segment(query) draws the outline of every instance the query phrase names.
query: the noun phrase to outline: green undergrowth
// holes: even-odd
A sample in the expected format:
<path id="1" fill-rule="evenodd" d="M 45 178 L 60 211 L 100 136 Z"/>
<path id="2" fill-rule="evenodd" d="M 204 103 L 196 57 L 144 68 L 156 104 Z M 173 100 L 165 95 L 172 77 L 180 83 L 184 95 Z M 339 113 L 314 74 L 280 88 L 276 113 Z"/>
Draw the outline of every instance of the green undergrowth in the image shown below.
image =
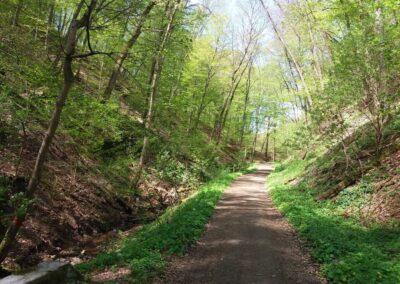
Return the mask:
<path id="1" fill-rule="evenodd" d="M 224 171 L 215 179 L 202 186 L 197 193 L 184 201 L 179 205 L 168 209 L 158 220 L 146 225 L 137 233 L 124 238 L 117 246 L 115 250 L 105 253 L 99 255 L 90 261 L 76 266 L 81 272 L 85 273 L 106 268 L 129 267 L 132 273 L 127 281 L 138 282 L 142 282 L 163 272 L 166 266 L 168 259 L 171 255 L 180 255 L 184 253 L 190 245 L 200 238 L 206 224 L 213 213 L 216 204 L 224 191 L 233 180 L 245 172 L 228 173 Z M 249 168 L 246 172 L 252 171 L 255 168 Z"/>
<path id="2" fill-rule="evenodd" d="M 369 188 L 366 184 L 360 183 L 360 187 L 357 191 L 353 188 L 338 197 L 338 202 L 327 201 L 321 202 L 315 202 L 315 193 L 307 184 L 307 180 L 303 180 L 299 185 L 291 186 L 286 182 L 302 174 L 308 163 L 307 161 L 296 161 L 280 167 L 278 172 L 274 172 L 269 178 L 268 183 L 273 200 L 279 209 L 294 226 L 298 230 L 300 237 L 307 241 L 311 249 L 314 260 L 321 264 L 321 272 L 332 283 L 400 283 L 400 230 L 395 227 L 390 227 L 380 224 L 374 224 L 362 225 L 357 217 L 344 217 L 343 208 L 349 205 L 360 204 L 364 199 L 364 195 L 368 194 Z"/>

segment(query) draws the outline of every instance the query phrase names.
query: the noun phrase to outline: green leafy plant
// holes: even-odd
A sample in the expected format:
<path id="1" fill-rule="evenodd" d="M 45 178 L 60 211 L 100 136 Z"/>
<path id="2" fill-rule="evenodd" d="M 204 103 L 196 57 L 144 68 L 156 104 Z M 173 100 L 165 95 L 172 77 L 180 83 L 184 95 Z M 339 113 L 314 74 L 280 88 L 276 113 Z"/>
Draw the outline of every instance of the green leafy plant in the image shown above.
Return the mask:
<path id="1" fill-rule="evenodd" d="M 321 202 L 316 202 L 311 189 L 304 182 L 297 186 L 284 185 L 289 177 L 298 176 L 304 172 L 306 161 L 295 161 L 287 166 L 284 171 L 273 173 L 269 178 L 268 182 L 274 202 L 296 228 L 302 238 L 306 240 L 312 251 L 313 258 L 321 264 L 321 270 L 331 283 L 400 283 L 400 248 L 399 229 L 386 227 L 378 224 L 363 227 L 356 218 L 344 218 L 340 211 L 341 207 L 353 204 L 362 204 L 364 200 L 364 194 L 369 194 L 372 190 L 370 185 L 365 181 L 358 186 L 343 192 L 338 200 L 338 204 L 334 205 L 329 201 Z"/>
<path id="2" fill-rule="evenodd" d="M 168 209 L 160 218 L 152 223 L 145 225 L 143 229 L 137 233 L 122 239 L 120 243 L 116 249 L 110 252 L 101 254 L 90 261 L 76 266 L 82 272 L 86 272 L 107 267 L 124 266 L 131 268 L 132 273 L 131 277 L 137 281 L 142 281 L 160 273 L 165 269 L 169 256 L 176 254 L 183 254 L 191 244 L 200 238 L 205 226 L 212 214 L 215 206 L 225 189 L 240 173 L 232 173 L 222 172 L 218 178 L 201 187 L 199 191 L 179 205 Z"/>
<path id="3" fill-rule="evenodd" d="M 274 168 L 274 172 L 280 172 L 284 170 L 285 169 L 285 165 L 281 163 L 277 163 L 279 164 L 276 164 Z"/>

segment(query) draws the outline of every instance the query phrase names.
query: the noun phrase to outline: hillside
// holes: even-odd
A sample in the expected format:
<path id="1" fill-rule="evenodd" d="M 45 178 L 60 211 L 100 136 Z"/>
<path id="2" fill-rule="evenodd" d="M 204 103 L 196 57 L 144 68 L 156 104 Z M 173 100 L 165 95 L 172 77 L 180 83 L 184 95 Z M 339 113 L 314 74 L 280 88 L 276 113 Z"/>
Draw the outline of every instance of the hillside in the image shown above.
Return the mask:
<path id="1" fill-rule="evenodd" d="M 102 84 L 101 71 L 92 67 L 99 63 L 96 58 L 79 62 L 75 86 L 63 115 L 63 121 L 50 149 L 42 180 L 18 240 L 6 264 L 11 269 L 28 267 L 44 259 L 80 257 L 84 259 L 91 256 L 90 249 L 92 242 L 106 233 L 128 229 L 156 218 L 169 206 L 178 203 L 202 183 L 217 175 L 223 167 L 235 167 L 237 149 L 227 146 L 216 152 L 200 148 L 196 145 L 178 146 L 170 130 L 156 126 L 152 130 L 153 144 L 162 143 L 162 147 L 149 153 L 149 165 L 146 169 L 146 175 L 137 187 L 133 187 L 131 174 L 140 155 L 140 139 L 144 133 L 139 110 L 129 106 L 123 95 L 124 85 L 118 86 L 119 90 L 111 101 L 101 102 L 98 96 L 98 85 Z M 59 66 L 51 67 L 49 56 L 42 48 L 42 38 L 32 34 L 30 28 L 17 26 L 0 28 L 2 73 L 1 82 L 3 112 L 0 129 L 0 197 L 2 218 L 3 222 L 12 217 L 13 208 L 26 188 L 45 132 L 51 109 L 62 80 L 62 73 Z M 200 131 L 197 143 L 207 144 L 210 130 L 206 128 L 204 132 Z M 171 118 L 175 125 L 181 124 L 180 117 Z M 0 235 L 4 234 L 5 227 L 1 226 Z M 24 48 L 28 42 L 31 47 L 28 51 Z M 30 62 L 28 67 L 19 62 Z M 100 248 L 94 248 L 96 253 Z"/>
<path id="2" fill-rule="evenodd" d="M 270 283 L 400 283 L 400 21 L 397 0 L 336 1 L 192 0 L 4 0 L 0 5 L 0 276 L 15 282 L 18 277 L 59 274 L 59 280 L 45 280 L 54 283 L 73 281 L 64 274 L 72 274 L 77 282 L 122 283 Z"/>

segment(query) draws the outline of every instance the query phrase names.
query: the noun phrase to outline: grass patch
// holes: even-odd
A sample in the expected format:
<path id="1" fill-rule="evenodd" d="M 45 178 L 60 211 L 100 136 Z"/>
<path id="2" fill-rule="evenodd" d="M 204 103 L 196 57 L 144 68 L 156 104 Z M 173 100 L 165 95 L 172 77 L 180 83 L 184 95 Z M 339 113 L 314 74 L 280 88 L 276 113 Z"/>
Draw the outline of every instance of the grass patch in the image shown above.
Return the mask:
<path id="1" fill-rule="evenodd" d="M 329 201 L 315 202 L 312 191 L 304 181 L 298 186 L 285 185 L 286 181 L 302 174 L 307 164 L 307 161 L 297 161 L 286 166 L 284 170 L 272 174 L 269 178 L 268 182 L 273 200 L 279 209 L 296 228 L 303 239 L 307 241 L 312 251 L 313 258 L 321 264 L 321 270 L 331 283 L 400 283 L 400 230 L 396 228 L 389 228 L 382 225 L 372 224 L 367 227 L 361 225 L 356 218 L 347 218 L 340 214 L 343 201 L 343 196 L 340 204 L 335 204 Z M 353 194 L 349 195 L 354 198 Z"/>
<path id="2" fill-rule="evenodd" d="M 191 244 L 200 238 L 206 224 L 212 215 L 215 207 L 223 192 L 234 179 L 243 173 L 231 173 L 223 172 L 214 180 L 209 182 L 200 188 L 198 192 L 179 205 L 168 209 L 158 220 L 146 225 L 137 233 L 122 240 L 115 250 L 105 253 L 99 255 L 90 261 L 76 266 L 80 271 L 84 273 L 103 268 L 130 267 L 132 274 L 129 280 L 138 282 L 142 282 L 163 272 L 166 266 L 169 256 L 183 254 Z"/>

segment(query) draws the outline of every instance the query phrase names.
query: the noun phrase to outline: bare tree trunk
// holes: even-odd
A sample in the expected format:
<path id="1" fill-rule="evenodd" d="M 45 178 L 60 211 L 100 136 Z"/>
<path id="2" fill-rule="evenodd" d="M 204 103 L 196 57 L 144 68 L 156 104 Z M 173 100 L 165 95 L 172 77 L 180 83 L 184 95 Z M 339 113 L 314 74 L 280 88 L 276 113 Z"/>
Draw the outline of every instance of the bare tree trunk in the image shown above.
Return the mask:
<path id="1" fill-rule="evenodd" d="M 149 142 L 149 138 L 148 131 L 151 129 L 154 115 L 155 99 L 157 93 L 162 70 L 163 54 L 165 46 L 170 35 L 172 30 L 173 24 L 178 7 L 180 3 L 180 0 L 172 0 L 173 4 L 169 11 L 167 11 L 169 19 L 167 24 L 164 28 L 160 35 L 160 43 L 157 49 L 155 56 L 153 60 L 153 65 L 151 74 L 150 79 L 150 88 L 148 96 L 148 109 L 145 120 L 145 125 L 144 125 L 146 133 L 144 138 L 143 143 L 141 154 L 137 171 L 133 179 L 132 184 L 134 188 L 138 186 L 143 170 L 146 160 Z"/>
<path id="2" fill-rule="evenodd" d="M 308 85 L 306 84 L 304 75 L 301 67 L 285 40 L 280 33 L 277 26 L 272 17 L 270 13 L 268 8 L 265 5 L 263 0 L 259 0 L 264 9 L 267 15 L 267 16 L 271 23 L 274 31 L 276 35 L 281 43 L 283 47 L 290 57 L 300 78 L 305 91 L 307 95 L 307 98 L 309 105 L 312 105 L 312 99 L 309 92 Z"/>
<path id="3" fill-rule="evenodd" d="M 254 136 L 252 151 L 251 158 L 252 156 L 251 160 L 253 163 L 256 150 L 258 136 L 259 128 L 259 109 L 260 111 L 259 107 L 257 107 L 256 112 L 256 132 Z"/>
<path id="4" fill-rule="evenodd" d="M 19 18 L 23 8 L 23 0 L 19 0 L 17 4 L 16 9 L 14 16 L 12 20 L 12 25 L 14 26 L 18 26 L 19 24 Z"/>
<path id="5" fill-rule="evenodd" d="M 294 92 L 295 101 L 297 97 L 299 99 L 301 109 L 304 111 L 305 120 L 305 124 L 308 125 L 308 107 L 307 100 L 302 98 L 303 97 L 299 95 L 295 93 Z M 286 50 L 285 49 L 285 54 L 289 67 L 289 69 L 295 89 L 294 91 L 298 93 L 300 89 L 296 81 L 296 78 L 291 66 L 291 60 Z M 289 93 L 292 93 L 292 89 L 289 85 L 289 83 L 286 79 L 284 73 L 284 69 L 283 71 L 281 67 L 281 75 L 286 88 Z"/>
<path id="6" fill-rule="evenodd" d="M 266 137 L 265 153 L 265 158 L 267 162 L 269 159 L 269 154 L 268 156 L 269 150 L 269 142 L 270 134 L 268 131 Z"/>
<path id="7" fill-rule="evenodd" d="M 314 70 L 317 78 L 318 78 L 321 90 L 324 88 L 324 84 L 323 79 L 322 70 L 318 54 L 318 49 L 316 44 L 315 41 L 310 21 L 309 22 L 308 17 L 306 17 L 307 21 L 308 30 L 310 39 L 312 44 L 311 51 L 313 55 Z"/>
<path id="8" fill-rule="evenodd" d="M 237 73 L 242 65 L 242 62 L 239 66 L 235 71 L 232 76 L 231 83 L 231 85 L 220 112 L 217 122 L 215 131 L 215 135 L 214 137 L 218 145 L 219 143 L 221 138 L 222 132 L 225 126 L 233 100 L 235 96 L 238 87 L 242 79 L 244 74 L 248 68 L 251 61 L 251 59 L 249 59 L 246 63 L 241 72 L 237 74 Z M 246 55 L 244 55 L 241 61 L 244 62 L 245 56 Z"/>
<path id="9" fill-rule="evenodd" d="M 54 19 L 55 1 L 56 0 L 53 0 L 51 3 L 48 16 L 47 23 L 45 38 L 45 50 L 48 50 L 48 46 L 49 40 L 50 32 L 53 27 L 52 27 Z"/>
<path id="10" fill-rule="evenodd" d="M 267 127 L 266 132 L 267 132 L 266 136 L 265 151 L 265 158 L 267 162 L 269 159 L 269 154 L 268 156 L 269 148 L 270 132 L 270 125 L 271 117 L 268 117 L 267 122 Z"/>
<path id="11" fill-rule="evenodd" d="M 244 134 L 246 125 L 247 115 L 247 107 L 249 99 L 250 90 L 251 86 L 251 77 L 252 67 L 252 63 L 251 63 L 248 71 L 248 75 L 246 83 L 245 96 L 244 108 L 242 118 L 242 124 L 240 136 L 240 145 L 242 148 L 243 144 Z"/>
<path id="12" fill-rule="evenodd" d="M 345 11 L 345 16 L 346 26 L 349 31 L 351 27 L 351 26 L 349 14 L 346 12 Z M 339 0 L 340 4 L 344 7 L 346 7 L 347 3 L 346 5 L 343 0 Z"/>
<path id="13" fill-rule="evenodd" d="M 232 69 L 231 80 L 229 88 L 226 95 L 222 106 L 217 117 L 211 138 L 215 140 L 218 145 L 229 113 L 230 107 L 235 95 L 237 89 L 241 81 L 243 76 L 250 64 L 256 51 L 256 47 L 259 33 L 256 29 L 255 25 L 250 20 L 250 26 L 249 28 L 247 42 L 245 42 L 245 47 L 242 55 L 240 58 L 238 63 L 232 62 Z"/>
<path id="14" fill-rule="evenodd" d="M 156 4 L 156 1 L 150 1 L 142 13 L 139 20 L 137 25 L 129 40 L 126 42 L 118 56 L 116 62 L 114 66 L 108 83 L 103 95 L 104 99 L 107 100 L 109 99 L 114 89 L 119 76 L 121 71 L 121 68 L 124 62 L 128 55 L 129 51 L 136 42 L 142 32 L 142 29 L 146 19 L 150 12 Z"/>
<path id="15" fill-rule="evenodd" d="M 205 106 L 205 98 L 208 92 L 211 81 L 215 73 L 213 73 L 211 67 L 208 71 L 206 81 L 204 87 L 204 88 L 197 111 L 195 120 L 194 125 L 192 129 L 194 131 L 196 131 L 198 127 L 202 113 L 203 113 Z"/>
<path id="16" fill-rule="evenodd" d="M 217 61 L 221 59 L 219 52 L 219 48 L 220 38 L 219 36 L 216 41 L 213 55 L 211 60 L 208 62 L 209 64 L 207 72 L 207 76 L 202 95 L 200 101 L 199 107 L 198 107 L 195 121 L 193 129 L 194 131 L 198 129 L 198 124 L 200 123 L 200 119 L 203 112 L 206 106 L 205 103 L 205 99 L 206 97 L 212 80 L 216 74 L 216 67 L 212 65 Z"/>
<path id="17" fill-rule="evenodd" d="M 81 0 L 75 12 L 69 28 L 65 47 L 64 68 L 64 81 L 63 86 L 59 94 L 48 129 L 43 140 L 37 156 L 34 168 L 30 179 L 27 188 L 25 195 L 26 199 L 31 200 L 34 196 L 41 178 L 41 176 L 49 149 L 59 124 L 62 111 L 69 92 L 74 82 L 74 75 L 72 69 L 73 56 L 75 51 L 77 32 L 86 22 L 90 16 L 91 12 L 95 7 L 97 0 L 92 0 L 84 16 L 79 21 L 78 17 L 85 2 L 85 0 Z M 0 244 L 0 263 L 5 259 L 24 220 L 27 213 L 25 209 L 23 213 L 19 212 L 21 208 L 18 208 L 14 214 L 14 218 L 8 227 L 4 237 Z"/>
<path id="18" fill-rule="evenodd" d="M 273 148 L 273 156 L 272 159 L 273 157 L 273 162 L 275 162 L 276 158 L 276 139 L 274 135 L 273 140 L 274 145 Z"/>
<path id="19" fill-rule="evenodd" d="M 186 131 L 186 133 L 188 136 L 193 129 L 191 127 L 193 118 L 195 114 L 195 107 L 190 107 L 190 111 L 189 111 L 190 113 L 187 125 L 188 125 Z M 192 97 L 192 101 L 196 100 L 195 99 L 195 92 L 193 92 Z M 195 84 L 196 86 L 196 83 Z"/>

